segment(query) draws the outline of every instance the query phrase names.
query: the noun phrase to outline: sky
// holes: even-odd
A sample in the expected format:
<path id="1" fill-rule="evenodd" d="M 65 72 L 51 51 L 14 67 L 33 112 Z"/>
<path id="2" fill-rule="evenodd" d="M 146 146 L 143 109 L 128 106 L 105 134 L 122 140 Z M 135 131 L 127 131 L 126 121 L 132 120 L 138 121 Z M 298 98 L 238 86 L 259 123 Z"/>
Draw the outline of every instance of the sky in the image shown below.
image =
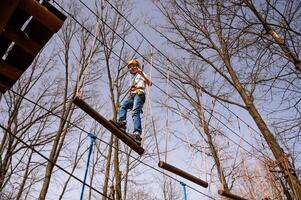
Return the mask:
<path id="1" fill-rule="evenodd" d="M 193 150 L 178 144 L 179 143 L 175 138 L 171 136 L 168 144 L 170 149 L 174 148 L 176 149 L 168 154 L 168 161 L 174 165 L 187 171 L 190 172 L 196 176 L 206 180 L 209 178 L 206 174 L 210 169 L 212 167 L 210 161 L 201 154 L 192 155 Z M 162 17 L 150 0 L 134 0 L 133 9 L 134 10 L 133 17 L 139 19 L 139 23 L 137 25 L 138 30 L 142 32 L 146 38 L 148 38 L 151 42 L 153 44 L 164 52 L 172 53 L 172 49 L 168 47 L 164 44 L 164 39 L 151 29 L 148 26 L 145 22 L 150 20 L 154 24 L 162 23 Z M 190 138 L 194 134 L 192 126 L 187 127 L 185 121 L 178 120 L 176 123 L 172 114 L 169 114 L 170 118 L 169 121 L 169 125 L 172 129 L 176 129 L 185 138 Z M 241 131 L 238 130 L 238 124 L 227 124 L 227 121 L 223 121 L 236 132 L 253 144 L 256 145 L 255 141 L 251 141 L 248 135 L 249 131 L 246 125 L 241 124 Z M 204 193 L 210 195 L 216 195 L 217 188 L 214 186 L 210 186 L 209 189 L 204 189 L 186 180 L 169 173 L 171 176 L 175 177 L 189 185 L 190 185 Z M 230 109 L 242 118 L 256 130 L 254 123 L 250 118 L 246 112 L 234 106 L 229 106 Z M 151 171 L 148 168 L 141 165 L 139 166 L 140 170 L 144 170 L 148 172 L 138 178 L 143 182 L 147 182 L 150 177 L 157 176 L 159 173 Z M 195 192 L 188 188 L 188 196 L 190 200 L 197 199 L 208 199 L 202 195 Z M 151 99 L 153 103 L 158 97 L 163 96 L 158 90 L 153 87 L 151 90 Z M 156 183 L 147 183 L 146 186 L 150 193 L 154 191 L 158 191 L 160 186 Z M 161 119 L 160 130 L 161 138 L 164 138 L 164 115 L 161 115 Z M 135 43 L 140 36 L 133 31 L 132 36 L 128 40 L 129 43 Z M 156 73 L 154 69 L 150 69 L 150 66 L 146 64 L 145 71 L 149 74 L 152 70 L 153 80 L 155 80 Z M 240 138 L 232 134 L 229 136 L 238 143 L 241 142 Z M 159 108 L 152 108 L 154 113 L 164 112 L 166 111 Z M 141 51 L 146 51 L 150 47 L 145 43 Z M 76 174 L 78 177 L 82 177 L 82 171 L 77 171 Z M 148 163 L 155 167 L 158 160 Z M 222 113 L 227 111 L 220 106 L 218 107 Z M 72 194 L 68 199 L 72 199 L 79 195 Z M 54 194 L 57 188 L 53 187 L 51 189 Z M 92 6 L 91 1 L 87 1 L 88 6 Z M 243 144 L 243 147 L 249 149 L 248 145 Z M 164 147 L 162 140 L 160 147 Z M 178 187 L 181 192 L 181 187 L 179 183 Z M 194 140 L 198 135 L 194 135 Z M 75 186 L 80 187 L 80 183 Z M 146 104 L 144 108 L 148 108 Z M 115 11 L 111 9 L 113 13 Z M 84 12 L 88 13 L 88 10 Z M 88 146 L 88 143 L 84 144 Z M 51 181 L 55 183 L 55 180 Z"/>
<path id="2" fill-rule="evenodd" d="M 154 6 L 150 0 L 140 1 L 142 0 L 135 0 L 133 6 L 133 18 L 139 18 L 138 23 L 136 26 L 139 31 L 153 44 L 158 48 L 164 52 L 172 53 L 173 49 L 168 47 L 164 42 L 166 41 L 149 27 L 146 22 L 151 21 L 152 24 L 158 24 L 162 23 L 162 17 L 155 6 Z M 191 149 L 177 145 L 178 141 L 170 135 L 168 143 L 168 149 L 177 148 L 168 154 L 168 161 L 177 167 L 185 170 L 203 179 L 207 179 L 208 178 L 206 174 L 211 167 L 210 161 L 203 155 L 196 155 L 192 156 Z M 182 136 L 188 138 L 197 138 L 196 134 L 192 137 L 193 128 L 185 126 L 182 121 L 177 124 L 173 124 L 173 119 L 170 113 L 169 126 L 173 129 L 177 129 L 181 133 L 182 131 Z M 211 186 L 207 189 L 202 188 L 186 180 L 169 173 L 171 176 L 175 177 L 196 188 L 202 192 L 209 195 L 216 195 L 217 188 Z M 248 128 L 241 123 L 241 132 L 239 133 L 238 130 L 237 124 L 227 124 L 227 120 L 223 122 L 236 132 L 241 135 L 248 140 Z M 255 127 L 253 121 L 248 117 L 247 113 L 242 111 L 234 106 L 230 106 L 231 109 L 246 121 L 253 127 Z M 130 44 L 134 44 L 142 37 L 134 31 L 133 31 L 127 40 Z M 162 97 L 162 93 L 152 86 L 151 91 L 152 103 L 159 97 Z M 197 199 L 201 198 L 206 199 L 204 196 L 194 192 L 188 188 L 188 191 L 190 199 Z M 152 72 L 153 80 L 155 80 L 156 73 L 154 69 L 150 69 L 150 67 L 146 62 L 145 67 L 145 72 L 148 73 Z M 241 143 L 241 139 L 230 133 L 230 138 L 234 140 L 237 144 Z M 149 45 L 145 42 L 140 52 L 149 50 Z M 149 185 L 152 190 L 159 190 L 157 183 Z M 146 174 L 140 179 L 146 181 L 148 177 L 153 175 L 151 172 L 150 174 Z M 160 112 L 159 108 L 152 108 L 154 113 Z M 220 112 L 224 112 L 226 110 L 219 106 Z M 161 128 L 161 138 L 163 138 L 164 131 Z M 156 167 L 156 161 L 150 164 Z M 164 118 L 161 114 L 162 125 Z M 249 149 L 248 145 L 242 145 L 246 148 Z M 159 146 L 164 148 L 164 143 Z M 86 10 L 86 14 L 90 11 Z M 113 13 L 115 11 L 111 9 Z M 89 6 L 93 6 L 88 4 L 87 4 Z M 160 126 L 164 128 L 163 125 Z M 143 169 L 144 167 L 139 168 Z"/>

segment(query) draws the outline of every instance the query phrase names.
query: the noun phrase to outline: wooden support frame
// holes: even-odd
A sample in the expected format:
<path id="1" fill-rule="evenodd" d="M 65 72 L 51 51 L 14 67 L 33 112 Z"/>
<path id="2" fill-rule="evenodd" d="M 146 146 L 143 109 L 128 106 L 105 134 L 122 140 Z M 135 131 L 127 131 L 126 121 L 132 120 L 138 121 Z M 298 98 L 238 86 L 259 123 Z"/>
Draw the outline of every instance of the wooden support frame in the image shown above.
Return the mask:
<path id="1" fill-rule="evenodd" d="M 60 29 L 63 24 L 63 21 L 54 14 L 51 12 L 37 1 L 35 0 L 20 0 L 20 7 L 26 11 L 27 13 L 31 15 L 36 19 L 42 24 L 48 28 L 48 29 L 54 33 L 55 33 Z"/>
<path id="2" fill-rule="evenodd" d="M 224 190 L 218 190 L 218 194 L 222 196 L 230 198 L 236 200 L 247 200 L 247 199 L 236 195 Z"/>
<path id="3" fill-rule="evenodd" d="M 42 46 L 37 43 L 28 37 L 25 33 L 21 31 L 10 30 L 6 30 L 2 33 L 4 37 L 14 42 L 24 50 L 28 53 L 34 56 L 38 54 L 42 47 Z"/>
<path id="4" fill-rule="evenodd" d="M 17 81 L 22 74 L 24 72 L 19 69 L 5 62 L 1 59 L 0 60 L 0 74 L 1 74 L 12 80 Z"/>
<path id="5" fill-rule="evenodd" d="M 21 0 L 1 0 L 0 3 L 0 35 L 3 32 L 9 20 L 13 14 L 17 7 L 20 1 Z"/>
<path id="6" fill-rule="evenodd" d="M 206 188 L 208 187 L 208 183 L 207 182 L 200 179 L 184 171 L 169 164 L 163 161 L 159 161 L 158 165 L 159 167 L 171 172 L 180 176 L 197 184 L 201 186 Z"/>
<path id="7" fill-rule="evenodd" d="M 76 97 L 73 99 L 73 103 L 83 110 L 85 112 L 94 119 L 101 124 L 113 134 L 118 138 L 121 140 L 136 152 L 140 155 L 141 155 L 144 153 L 144 149 L 135 142 L 128 136 L 125 134 L 114 125 L 96 111 L 91 107 L 83 100 L 78 97 Z"/>
<path id="8" fill-rule="evenodd" d="M 8 87 L 2 83 L 0 81 L 0 93 L 4 94 L 9 88 L 10 87 Z"/>

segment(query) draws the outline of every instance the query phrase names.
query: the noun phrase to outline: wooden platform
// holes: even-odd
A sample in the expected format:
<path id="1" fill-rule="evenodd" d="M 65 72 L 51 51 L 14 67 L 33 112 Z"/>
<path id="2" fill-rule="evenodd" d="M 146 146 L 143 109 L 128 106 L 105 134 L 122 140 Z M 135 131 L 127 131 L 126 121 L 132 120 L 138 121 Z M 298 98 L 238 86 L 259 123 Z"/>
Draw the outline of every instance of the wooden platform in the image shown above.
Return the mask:
<path id="1" fill-rule="evenodd" d="M 0 75 L 0 92 L 4 93 L 11 88 L 14 84 L 31 64 L 39 52 L 45 45 L 53 35 L 55 33 L 61 28 L 67 16 L 64 15 L 49 3 L 45 1 L 41 4 L 35 0 L 1 0 L 0 3 Z"/>

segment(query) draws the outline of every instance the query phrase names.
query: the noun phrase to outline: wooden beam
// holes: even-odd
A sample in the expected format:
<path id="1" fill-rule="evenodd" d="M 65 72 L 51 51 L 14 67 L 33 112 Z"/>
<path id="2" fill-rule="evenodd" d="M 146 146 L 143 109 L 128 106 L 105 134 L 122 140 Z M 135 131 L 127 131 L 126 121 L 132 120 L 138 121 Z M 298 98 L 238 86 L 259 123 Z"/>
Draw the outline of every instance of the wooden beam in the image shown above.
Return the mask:
<path id="1" fill-rule="evenodd" d="M 222 196 L 230 198 L 236 200 L 247 200 L 247 199 L 236 195 L 224 190 L 218 190 L 218 194 Z"/>
<path id="2" fill-rule="evenodd" d="M 27 13 L 31 15 L 36 19 L 42 24 L 48 28 L 48 29 L 54 33 L 55 33 L 60 29 L 63 24 L 63 21 L 56 16 L 56 15 L 51 12 L 37 1 L 35 0 L 21 0 L 20 3 L 20 8 L 24 9 Z"/>
<path id="3" fill-rule="evenodd" d="M 0 93 L 4 94 L 9 88 L 7 88 L 9 87 L 4 84 L 0 82 Z"/>
<path id="4" fill-rule="evenodd" d="M 118 138 L 124 142 L 126 144 L 140 155 L 141 155 L 144 153 L 144 149 L 135 142 L 128 136 L 121 131 L 105 118 L 96 111 L 91 107 L 83 100 L 78 97 L 76 97 L 73 99 L 73 103 L 76 105 L 89 115 L 94 119 L 101 124 L 108 130 Z"/>
<path id="5" fill-rule="evenodd" d="M 159 167 L 171 172 L 182 177 L 195 183 L 201 186 L 206 188 L 208 187 L 208 183 L 188 173 L 167 163 L 162 161 L 159 161 L 158 165 Z"/>
<path id="6" fill-rule="evenodd" d="M 20 0 L 1 0 L 0 3 L 0 34 L 2 33 L 10 19 L 16 9 L 16 8 L 18 5 Z"/>
<path id="7" fill-rule="evenodd" d="M 0 74 L 1 74 L 14 81 L 17 81 L 19 79 L 23 72 L 19 69 L 14 66 L 9 64 L 5 62 L 1 59 L 0 62 Z"/>
<path id="8" fill-rule="evenodd" d="M 15 42 L 15 44 L 19 46 L 28 53 L 34 56 L 36 56 L 39 52 L 41 50 L 42 46 L 37 43 L 30 38 L 29 37 L 28 35 L 21 31 L 9 30 L 7 29 L 2 33 L 4 37 L 14 42 Z"/>

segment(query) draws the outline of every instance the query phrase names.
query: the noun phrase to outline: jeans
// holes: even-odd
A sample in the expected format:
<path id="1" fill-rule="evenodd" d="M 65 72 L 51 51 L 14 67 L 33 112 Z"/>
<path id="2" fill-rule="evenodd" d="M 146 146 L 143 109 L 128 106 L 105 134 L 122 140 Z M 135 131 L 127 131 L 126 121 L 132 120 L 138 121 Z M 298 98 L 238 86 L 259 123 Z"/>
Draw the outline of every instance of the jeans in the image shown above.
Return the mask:
<path id="1" fill-rule="evenodd" d="M 140 114 L 142 113 L 142 109 L 144 102 L 144 95 L 143 93 L 138 95 L 137 93 L 133 93 L 124 101 L 123 101 L 118 113 L 118 122 L 126 121 L 127 114 L 127 110 L 131 108 L 133 112 L 132 115 L 134 127 L 134 132 L 138 132 L 140 134 L 142 133 L 141 120 Z"/>

